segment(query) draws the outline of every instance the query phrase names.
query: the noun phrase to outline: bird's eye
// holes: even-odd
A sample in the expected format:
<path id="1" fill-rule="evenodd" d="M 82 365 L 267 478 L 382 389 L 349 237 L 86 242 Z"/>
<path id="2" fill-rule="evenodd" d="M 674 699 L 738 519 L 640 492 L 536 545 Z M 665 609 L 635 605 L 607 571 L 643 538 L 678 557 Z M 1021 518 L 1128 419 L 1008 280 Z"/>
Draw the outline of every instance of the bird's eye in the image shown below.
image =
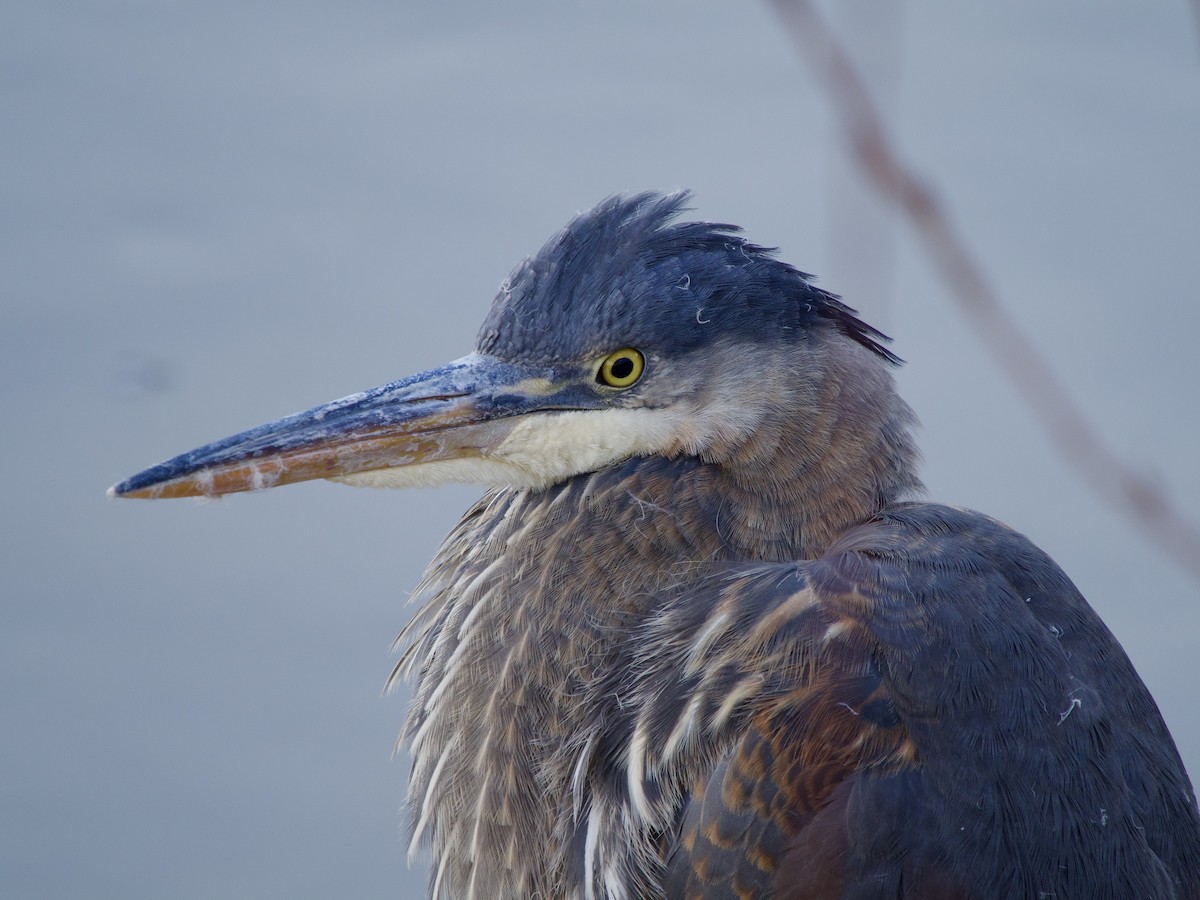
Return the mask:
<path id="1" fill-rule="evenodd" d="M 597 374 L 597 382 L 607 386 L 617 388 L 627 388 L 636 383 L 642 376 L 645 366 L 645 359 L 641 352 L 632 348 L 623 348 L 608 355 L 603 361 Z"/>

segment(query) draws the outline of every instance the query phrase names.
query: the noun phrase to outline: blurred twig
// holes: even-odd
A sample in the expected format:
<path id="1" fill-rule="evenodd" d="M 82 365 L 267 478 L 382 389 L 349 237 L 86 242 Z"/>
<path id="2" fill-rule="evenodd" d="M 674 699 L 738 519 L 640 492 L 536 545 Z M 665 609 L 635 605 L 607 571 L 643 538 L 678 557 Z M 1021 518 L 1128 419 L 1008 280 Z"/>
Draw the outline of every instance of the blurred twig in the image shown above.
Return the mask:
<path id="1" fill-rule="evenodd" d="M 870 183 L 906 217 L 935 267 L 981 339 L 1062 454 L 1096 491 L 1121 511 L 1129 513 L 1153 541 L 1200 581 L 1200 528 L 1187 518 L 1149 478 L 1125 464 L 1107 447 L 1043 357 L 1006 310 L 944 210 L 939 197 L 896 153 L 853 61 L 809 0 L 770 0 L 834 108 L 855 159 Z"/>
<path id="2" fill-rule="evenodd" d="M 1191 0 L 1190 5 L 1192 11 L 1194 23 L 1196 29 L 1198 41 L 1198 49 L 1200 49 L 1200 0 Z"/>

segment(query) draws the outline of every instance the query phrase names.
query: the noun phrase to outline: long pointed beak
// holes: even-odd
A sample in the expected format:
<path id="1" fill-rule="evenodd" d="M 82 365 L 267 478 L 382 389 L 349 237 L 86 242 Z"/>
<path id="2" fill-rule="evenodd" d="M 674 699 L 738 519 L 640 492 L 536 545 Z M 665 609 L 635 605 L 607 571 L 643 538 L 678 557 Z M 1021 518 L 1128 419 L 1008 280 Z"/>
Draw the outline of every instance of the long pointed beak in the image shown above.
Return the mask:
<path id="1" fill-rule="evenodd" d="M 341 478 L 371 471 L 447 460 L 485 456 L 502 442 L 521 415 L 537 411 L 585 408 L 587 398 L 555 369 L 515 365 L 474 353 L 448 365 L 268 423 L 199 448 L 152 467 L 108 489 L 116 497 L 163 498 L 218 495 L 261 489 L 318 478 Z"/>

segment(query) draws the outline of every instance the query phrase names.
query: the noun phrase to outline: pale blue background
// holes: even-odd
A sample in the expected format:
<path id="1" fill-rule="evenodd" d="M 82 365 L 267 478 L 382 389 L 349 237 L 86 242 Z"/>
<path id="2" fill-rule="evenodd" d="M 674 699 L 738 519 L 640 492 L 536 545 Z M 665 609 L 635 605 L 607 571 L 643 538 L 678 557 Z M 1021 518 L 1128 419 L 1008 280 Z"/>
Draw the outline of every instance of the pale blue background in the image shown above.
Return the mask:
<path id="1" fill-rule="evenodd" d="M 501 278 L 572 214 L 616 190 L 691 186 L 700 216 L 739 223 L 894 333 L 903 390 L 924 421 L 925 474 L 934 498 L 983 509 L 1027 532 L 1065 566 L 1119 636 L 1157 697 L 1194 775 L 1199 775 L 1200 589 L 1073 476 L 984 354 L 903 227 L 890 234 L 850 182 L 826 105 L 766 6 L 722 0 L 606 4 L 349 2 L 16 2 L 0 9 L 0 581 L 0 889 L 2 897 L 291 898 L 415 896 L 424 874 L 405 869 L 399 811 L 408 761 L 389 757 L 406 703 L 380 696 L 408 588 L 475 491 L 370 492 L 319 483 L 211 504 L 108 502 L 103 489 L 121 477 L 204 441 L 464 354 Z M 873 59 L 902 150 L 944 193 L 957 223 L 1010 306 L 1122 456 L 1151 472 L 1189 510 L 1199 507 L 1200 56 L 1186 3 L 1028 2 L 997 4 L 906 3 Z M 843 238 L 847 208 L 867 231 L 861 252 Z"/>

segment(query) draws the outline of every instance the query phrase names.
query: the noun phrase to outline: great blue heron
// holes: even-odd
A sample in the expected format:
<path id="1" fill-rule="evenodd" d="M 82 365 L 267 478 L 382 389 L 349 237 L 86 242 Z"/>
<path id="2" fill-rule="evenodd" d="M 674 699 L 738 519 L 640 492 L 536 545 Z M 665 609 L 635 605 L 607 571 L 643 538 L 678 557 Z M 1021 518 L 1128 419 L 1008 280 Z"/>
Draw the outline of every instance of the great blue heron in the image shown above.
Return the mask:
<path id="1" fill-rule="evenodd" d="M 112 488 L 121 497 L 216 495 L 320 478 L 386 487 L 468 480 L 491 488 L 447 538 L 423 577 L 398 673 L 416 672 L 415 698 L 402 735 L 411 749 L 412 847 L 430 842 L 435 897 L 1200 897 L 1200 820 L 1192 787 L 1162 717 L 1120 646 L 1054 561 L 1011 528 L 975 512 L 918 501 L 911 411 L 894 390 L 887 339 L 839 301 L 728 225 L 678 221 L 685 195 L 615 197 L 575 219 L 503 284 L 470 355 L 446 366 L 264 425 L 157 465 Z"/>

